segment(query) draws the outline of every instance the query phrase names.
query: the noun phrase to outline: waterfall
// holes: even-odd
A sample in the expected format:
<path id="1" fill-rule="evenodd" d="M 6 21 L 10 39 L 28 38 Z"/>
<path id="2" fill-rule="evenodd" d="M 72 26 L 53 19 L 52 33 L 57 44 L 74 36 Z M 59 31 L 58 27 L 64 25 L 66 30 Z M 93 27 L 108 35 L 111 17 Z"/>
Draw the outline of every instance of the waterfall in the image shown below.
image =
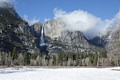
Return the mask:
<path id="1" fill-rule="evenodd" d="M 40 46 L 44 46 L 45 45 L 44 38 L 44 28 L 42 27 L 40 40 Z"/>

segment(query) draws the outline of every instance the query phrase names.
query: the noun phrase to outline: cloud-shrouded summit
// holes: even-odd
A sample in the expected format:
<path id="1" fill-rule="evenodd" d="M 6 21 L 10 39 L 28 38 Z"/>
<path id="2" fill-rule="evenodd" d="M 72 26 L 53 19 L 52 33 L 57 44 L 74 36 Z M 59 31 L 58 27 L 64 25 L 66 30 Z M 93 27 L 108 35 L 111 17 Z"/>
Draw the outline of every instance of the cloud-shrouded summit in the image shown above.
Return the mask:
<path id="1" fill-rule="evenodd" d="M 86 36 L 92 38 L 96 36 L 100 36 L 106 34 L 106 29 L 111 26 L 111 24 L 119 17 L 115 17 L 118 16 L 120 13 L 119 11 L 117 14 L 113 19 L 109 20 L 105 19 L 107 20 L 102 20 L 101 18 L 97 17 L 92 14 L 87 12 L 88 11 L 79 10 L 75 10 L 71 12 L 67 12 L 60 9 L 56 9 L 54 10 L 55 16 L 54 18 L 57 19 L 55 18 L 60 18 L 66 25 L 65 29 L 72 31 L 79 31 L 83 32 Z"/>

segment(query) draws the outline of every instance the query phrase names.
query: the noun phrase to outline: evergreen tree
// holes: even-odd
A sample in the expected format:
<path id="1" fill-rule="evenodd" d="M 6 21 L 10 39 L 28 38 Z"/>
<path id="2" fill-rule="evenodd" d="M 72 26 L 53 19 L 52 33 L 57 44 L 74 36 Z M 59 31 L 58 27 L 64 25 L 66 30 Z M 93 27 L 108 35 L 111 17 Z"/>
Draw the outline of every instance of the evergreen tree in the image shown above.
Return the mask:
<path id="1" fill-rule="evenodd" d="M 30 55 L 31 57 L 30 53 L 24 53 L 24 65 L 29 65 L 30 63 Z"/>
<path id="2" fill-rule="evenodd" d="M 12 52 L 12 56 L 13 60 L 18 58 L 18 53 L 16 49 L 16 47 L 14 47 Z"/>
<path id="3" fill-rule="evenodd" d="M 97 53 L 95 54 L 94 55 L 93 65 L 96 66 L 97 65 L 98 57 Z"/>

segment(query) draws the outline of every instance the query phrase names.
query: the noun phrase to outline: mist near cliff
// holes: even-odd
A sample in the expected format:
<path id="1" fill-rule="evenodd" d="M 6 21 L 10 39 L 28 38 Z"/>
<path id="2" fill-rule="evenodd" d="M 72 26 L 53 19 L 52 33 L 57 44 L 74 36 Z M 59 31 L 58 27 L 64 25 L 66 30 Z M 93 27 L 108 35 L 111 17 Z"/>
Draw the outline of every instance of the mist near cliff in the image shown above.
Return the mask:
<path id="1" fill-rule="evenodd" d="M 116 21 L 119 19 L 120 19 L 120 11 L 111 19 L 106 19 L 104 20 L 98 17 L 97 17 L 90 13 L 86 11 L 80 10 L 76 10 L 69 12 L 64 11 L 61 9 L 55 9 L 54 12 L 55 16 L 54 14 L 54 19 L 60 18 L 65 24 L 66 25 L 65 30 L 74 31 L 79 31 L 83 32 L 85 36 L 89 38 L 93 38 L 97 36 L 102 36 L 106 34 L 108 28 L 112 26 L 115 22 Z"/>

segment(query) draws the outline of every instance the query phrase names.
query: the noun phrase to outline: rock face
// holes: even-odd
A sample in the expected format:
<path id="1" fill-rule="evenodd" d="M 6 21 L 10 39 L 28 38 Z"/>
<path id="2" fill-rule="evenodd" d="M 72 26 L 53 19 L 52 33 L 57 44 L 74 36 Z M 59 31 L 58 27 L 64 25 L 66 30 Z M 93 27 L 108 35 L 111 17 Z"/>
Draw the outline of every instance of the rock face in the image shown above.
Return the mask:
<path id="1" fill-rule="evenodd" d="M 35 40 L 36 46 L 39 47 L 40 45 L 40 39 L 41 33 L 40 33 L 42 28 L 42 24 L 38 22 L 36 23 L 31 26 L 31 30 L 32 34 L 36 39 Z"/>
<path id="2" fill-rule="evenodd" d="M 78 31 L 71 32 L 69 31 L 64 31 L 61 33 L 61 37 L 60 38 L 62 43 L 66 46 L 66 50 L 69 50 L 77 53 L 82 52 L 86 52 L 86 50 L 89 50 L 90 46 L 88 42 L 87 41 L 87 40 L 83 34 L 82 32 Z"/>
<path id="3" fill-rule="evenodd" d="M 0 51 L 11 52 L 12 52 L 15 48 L 17 52 L 23 52 L 27 51 L 31 53 L 33 53 L 37 50 L 34 49 L 36 48 L 35 37 L 32 33 L 31 30 L 32 30 L 31 28 L 26 21 L 23 21 L 17 13 L 12 5 L 8 3 L 4 3 L 4 8 L 3 6 L 1 7 L 0 8 Z"/>
<path id="4" fill-rule="evenodd" d="M 41 30 L 42 28 L 42 24 L 38 22 L 34 23 L 31 27 L 32 27 L 32 31 L 34 31 L 33 35 L 34 34 L 37 33 L 35 34 L 40 35 Z"/>
<path id="5" fill-rule="evenodd" d="M 63 22 L 59 19 L 54 19 L 56 20 L 52 20 L 45 22 L 46 23 L 42 26 L 44 26 L 44 31 L 45 35 L 51 37 L 49 38 L 54 38 L 60 36 L 62 31 L 63 31 L 63 30 L 65 26 Z"/>
<path id="6" fill-rule="evenodd" d="M 44 26 L 46 38 L 47 41 L 46 41 L 48 48 L 47 48 L 50 54 L 51 53 L 58 53 L 69 52 L 80 53 L 82 52 L 85 53 L 83 52 L 87 53 L 87 52 L 91 53 L 95 52 L 95 49 L 96 47 L 89 43 L 88 39 L 86 38 L 82 32 L 78 31 L 69 31 L 64 29 L 65 25 L 65 24 L 60 21 L 60 19 L 55 19 L 57 20 L 47 21 L 44 25 Z"/>
<path id="7" fill-rule="evenodd" d="M 89 39 L 89 43 L 94 45 L 98 47 L 105 48 L 107 43 L 107 40 L 106 36 L 101 36 L 103 37 L 96 36 L 98 37 L 95 37 L 91 39 Z"/>
<path id="8" fill-rule="evenodd" d="M 116 24 L 109 30 L 107 35 L 108 35 L 107 39 L 107 43 L 106 48 L 108 54 L 107 54 L 109 62 L 109 65 L 112 66 L 119 66 L 120 64 L 120 25 L 119 21 L 120 21 L 119 19 L 117 24 Z"/>
<path id="9" fill-rule="evenodd" d="M 20 22 L 18 21 L 22 21 L 21 17 L 19 16 L 12 4 L 6 3 L 1 4 L 4 6 L 0 6 L 0 22 L 5 22 L 12 23 L 16 24 Z"/>
<path id="10" fill-rule="evenodd" d="M 108 45 L 107 46 L 108 53 L 113 54 L 120 54 L 120 24 L 117 24 L 113 31 L 111 32 Z"/>

